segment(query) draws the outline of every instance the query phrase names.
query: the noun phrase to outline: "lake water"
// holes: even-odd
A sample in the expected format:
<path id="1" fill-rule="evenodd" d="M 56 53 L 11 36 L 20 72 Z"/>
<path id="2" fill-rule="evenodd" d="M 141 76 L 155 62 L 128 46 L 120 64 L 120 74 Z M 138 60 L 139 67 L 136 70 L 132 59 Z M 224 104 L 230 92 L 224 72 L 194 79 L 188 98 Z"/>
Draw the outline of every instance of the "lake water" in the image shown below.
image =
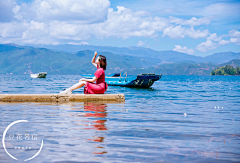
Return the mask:
<path id="1" fill-rule="evenodd" d="M 109 86 L 107 93 L 125 93 L 126 102 L 120 103 L 96 103 L 91 102 L 81 103 L 66 103 L 62 104 L 54 103 L 0 103 L 0 136 L 2 141 L 4 131 L 8 125 L 17 120 L 27 120 L 28 122 L 17 123 L 8 130 L 5 137 L 5 143 L 7 151 L 21 162 L 22 161 L 31 157 L 38 152 L 43 141 L 42 151 L 37 156 L 28 162 L 240 162 L 240 76 L 163 76 L 161 80 L 154 83 L 153 88 L 145 89 L 129 88 L 113 86 Z M 79 75 L 48 75 L 46 79 L 32 79 L 27 75 L 0 75 L 0 94 L 29 93 L 29 94 L 38 93 L 57 93 L 63 89 L 70 86 L 78 81 L 82 77 Z M 5 151 L 1 142 L 0 149 L 0 162 L 16 162 Z M 73 93 L 84 93 L 82 88 Z"/>

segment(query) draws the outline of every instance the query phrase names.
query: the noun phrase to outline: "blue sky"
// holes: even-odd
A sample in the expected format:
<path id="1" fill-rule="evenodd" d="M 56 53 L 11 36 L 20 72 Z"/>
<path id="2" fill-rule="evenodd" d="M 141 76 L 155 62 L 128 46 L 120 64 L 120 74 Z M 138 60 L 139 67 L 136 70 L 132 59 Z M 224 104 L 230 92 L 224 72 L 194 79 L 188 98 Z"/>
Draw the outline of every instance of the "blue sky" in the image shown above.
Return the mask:
<path id="1" fill-rule="evenodd" d="M 206 56 L 218 52 L 223 52 L 227 51 L 240 52 L 240 1 L 222 0 L 218 1 L 214 0 L 209 1 L 205 0 L 196 1 L 190 0 L 173 0 L 169 1 L 163 0 L 116 0 L 112 1 L 106 0 L 29 0 L 0 0 L 0 39 L 0 43 L 14 43 L 22 45 L 32 45 L 51 44 L 56 45 L 63 44 L 112 46 L 123 47 L 136 46 L 149 48 L 161 51 L 172 50 L 198 56 Z"/>

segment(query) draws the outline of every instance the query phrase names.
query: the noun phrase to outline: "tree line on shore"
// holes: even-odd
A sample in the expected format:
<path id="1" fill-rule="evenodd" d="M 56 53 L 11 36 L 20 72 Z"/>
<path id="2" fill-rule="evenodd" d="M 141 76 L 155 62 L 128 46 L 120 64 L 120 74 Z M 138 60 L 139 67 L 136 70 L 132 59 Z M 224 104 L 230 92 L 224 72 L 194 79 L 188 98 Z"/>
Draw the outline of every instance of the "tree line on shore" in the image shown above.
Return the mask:
<path id="1" fill-rule="evenodd" d="M 231 65 L 227 65 L 219 68 L 218 66 L 217 69 L 213 70 L 212 69 L 211 75 L 240 75 L 240 68 L 238 67 L 236 67 L 236 69 L 232 66 Z"/>

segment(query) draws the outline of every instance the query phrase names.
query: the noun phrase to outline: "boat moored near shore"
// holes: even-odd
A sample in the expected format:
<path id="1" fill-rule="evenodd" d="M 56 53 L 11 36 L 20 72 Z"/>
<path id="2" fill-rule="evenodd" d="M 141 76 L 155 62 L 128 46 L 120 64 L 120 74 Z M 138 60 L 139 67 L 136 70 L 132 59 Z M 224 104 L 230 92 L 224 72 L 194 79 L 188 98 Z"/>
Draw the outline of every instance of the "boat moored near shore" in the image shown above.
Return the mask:
<path id="1" fill-rule="evenodd" d="M 31 74 L 30 73 L 30 77 L 33 78 L 46 78 L 47 72 L 39 72 L 41 73 Z"/>
<path id="2" fill-rule="evenodd" d="M 107 75 L 106 74 L 105 80 L 108 85 L 112 86 L 116 86 L 133 87 L 148 88 L 154 84 L 154 82 L 161 79 L 162 75 L 148 74 L 134 75 L 122 76 L 122 73 L 113 73 L 115 74 Z M 83 77 L 88 78 L 93 78 L 94 76 L 95 75 L 87 74 L 86 75 L 82 75 Z"/>

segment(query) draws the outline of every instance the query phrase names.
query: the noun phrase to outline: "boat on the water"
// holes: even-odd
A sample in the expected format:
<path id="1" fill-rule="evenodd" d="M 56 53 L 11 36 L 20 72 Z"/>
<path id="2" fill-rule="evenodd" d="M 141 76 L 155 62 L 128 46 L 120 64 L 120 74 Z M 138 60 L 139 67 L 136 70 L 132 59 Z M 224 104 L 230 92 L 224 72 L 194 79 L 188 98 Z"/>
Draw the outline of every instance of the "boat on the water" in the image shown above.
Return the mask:
<path id="1" fill-rule="evenodd" d="M 46 78 L 47 72 L 39 72 L 41 73 L 31 74 L 30 73 L 31 78 Z"/>
<path id="2" fill-rule="evenodd" d="M 155 81 L 159 80 L 162 76 L 162 75 L 149 74 L 133 75 L 129 75 L 123 76 L 123 73 L 112 73 L 114 74 L 107 75 L 105 76 L 105 80 L 108 85 L 112 86 L 116 86 L 133 87 L 148 88 L 153 85 Z M 86 74 L 81 76 L 88 78 L 92 78 L 95 76 L 91 74 Z"/>

